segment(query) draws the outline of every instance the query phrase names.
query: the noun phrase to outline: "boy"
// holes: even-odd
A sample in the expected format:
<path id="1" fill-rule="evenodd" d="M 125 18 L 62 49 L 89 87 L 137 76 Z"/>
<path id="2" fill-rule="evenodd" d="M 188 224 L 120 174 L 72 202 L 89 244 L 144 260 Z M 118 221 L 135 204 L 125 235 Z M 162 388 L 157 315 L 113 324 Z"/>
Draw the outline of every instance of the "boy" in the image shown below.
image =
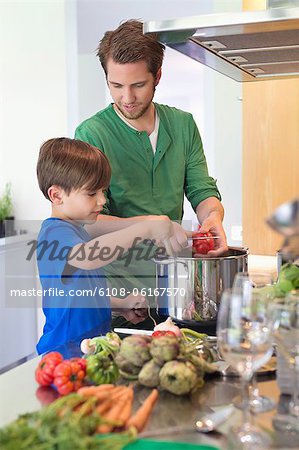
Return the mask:
<path id="1" fill-rule="evenodd" d="M 51 202 L 52 215 L 42 223 L 37 246 L 37 259 L 40 279 L 43 290 L 43 309 L 46 319 L 43 334 L 37 345 L 38 354 L 52 350 L 60 345 L 105 333 L 111 329 L 111 307 L 117 308 L 126 307 L 127 310 L 146 306 L 145 298 L 139 295 L 130 295 L 125 298 L 110 298 L 110 293 L 101 268 L 116 259 L 120 251 L 124 252 L 133 247 L 137 239 L 141 240 L 148 239 L 160 242 L 167 241 L 173 233 L 171 220 L 164 216 L 149 216 L 147 220 L 132 222 L 124 228 L 113 232 L 107 232 L 107 224 L 102 228 L 105 234 L 92 240 L 84 228 L 85 224 L 95 222 L 106 201 L 104 193 L 110 183 L 111 171 L 107 157 L 96 148 L 87 143 L 66 138 L 57 138 L 46 141 L 41 147 L 37 165 L 37 174 L 39 186 L 45 197 Z M 138 309 L 134 314 L 138 317 Z"/>

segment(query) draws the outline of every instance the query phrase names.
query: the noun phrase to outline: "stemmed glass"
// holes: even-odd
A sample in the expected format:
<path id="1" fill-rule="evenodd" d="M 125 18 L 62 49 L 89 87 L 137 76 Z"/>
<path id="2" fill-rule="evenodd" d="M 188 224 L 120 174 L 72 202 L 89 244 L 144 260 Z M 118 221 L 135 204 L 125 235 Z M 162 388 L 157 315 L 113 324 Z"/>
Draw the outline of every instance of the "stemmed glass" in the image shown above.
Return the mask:
<path id="1" fill-rule="evenodd" d="M 255 446 L 266 447 L 270 444 L 270 439 L 268 435 L 257 428 L 251 423 L 251 414 L 249 402 L 249 381 L 252 379 L 253 373 L 263 365 L 266 357 L 272 353 L 272 323 L 267 314 L 264 302 L 262 302 L 260 296 L 250 295 L 244 295 L 232 290 L 227 290 L 223 292 L 218 313 L 217 328 L 218 347 L 221 355 L 238 373 L 241 378 L 243 391 L 244 405 L 242 409 L 243 415 L 243 422 L 241 426 L 232 429 L 232 441 L 236 444 L 237 448 L 254 448 Z"/>
<path id="2" fill-rule="evenodd" d="M 273 320 L 277 321 L 277 325 L 275 328 L 274 335 L 279 351 L 292 369 L 294 376 L 294 382 L 292 399 L 289 405 L 289 414 L 283 414 L 276 415 L 273 419 L 273 427 L 282 431 L 287 431 L 299 434 L 299 292 L 288 295 L 285 300 L 280 303 L 276 303 L 271 306 L 270 310 Z"/>
<path id="3" fill-rule="evenodd" d="M 260 290 L 260 289 L 271 285 L 275 282 L 272 274 L 268 272 L 258 272 L 251 278 L 248 272 L 240 272 L 235 275 L 233 286 L 233 291 L 244 296 L 258 295 L 262 295 L 262 299 L 265 303 L 266 307 L 271 297 L 270 291 L 266 289 Z M 249 396 L 249 400 L 250 408 L 253 413 L 259 413 L 269 411 L 275 408 L 276 404 L 274 400 L 269 397 L 260 395 L 255 375 L 254 373 L 250 383 Z M 267 363 L 271 357 L 273 353 L 267 353 L 263 362 L 263 364 Z M 243 402 L 238 400 L 234 403 L 236 407 L 243 407 Z"/>

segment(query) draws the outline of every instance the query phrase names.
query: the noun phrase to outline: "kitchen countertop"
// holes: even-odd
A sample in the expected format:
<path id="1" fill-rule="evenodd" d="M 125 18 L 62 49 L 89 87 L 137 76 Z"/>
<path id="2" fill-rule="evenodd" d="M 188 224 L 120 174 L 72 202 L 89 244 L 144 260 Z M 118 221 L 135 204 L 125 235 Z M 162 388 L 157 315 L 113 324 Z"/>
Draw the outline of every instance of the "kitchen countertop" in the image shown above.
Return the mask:
<path id="1" fill-rule="evenodd" d="M 248 257 L 248 271 L 252 277 L 253 279 L 260 273 L 268 273 L 272 275 L 274 281 L 277 277 L 277 256 L 259 255 L 253 255 L 249 254 Z"/>
<path id="2" fill-rule="evenodd" d="M 196 432 L 193 428 L 195 421 L 199 419 L 201 415 L 231 403 L 233 398 L 239 393 L 240 384 L 237 378 L 225 378 L 218 376 L 211 376 L 206 381 L 204 387 L 190 397 L 186 396 L 178 397 L 166 392 L 161 392 L 155 409 L 145 431 L 149 438 L 152 433 L 152 439 L 191 442 L 200 444 L 213 445 L 221 449 L 227 448 L 227 437 L 229 428 L 232 424 L 236 424 L 241 418 L 241 413 L 237 408 L 228 421 L 220 427 L 218 432 L 206 435 Z M 6 406 L 0 409 L 0 428 L 17 418 L 19 414 L 30 412 L 40 409 L 45 397 L 53 395 L 53 390 L 39 388 L 34 378 L 34 372 L 40 357 L 36 357 L 5 373 L 0 376 L 0 392 L 1 404 Z M 281 409 L 286 400 L 284 396 L 280 396 L 279 388 L 273 375 L 259 380 L 259 387 L 262 394 L 270 396 L 279 403 Z M 284 435 L 280 432 L 274 438 L 273 448 L 279 449 L 292 448 L 299 448 L 299 442 L 294 442 L 294 437 Z M 256 423 L 273 433 L 272 420 L 275 411 L 256 415 Z M 149 390 L 145 387 L 135 386 L 135 409 L 141 403 L 148 394 Z M 166 429 L 179 426 L 179 431 L 168 433 Z"/>

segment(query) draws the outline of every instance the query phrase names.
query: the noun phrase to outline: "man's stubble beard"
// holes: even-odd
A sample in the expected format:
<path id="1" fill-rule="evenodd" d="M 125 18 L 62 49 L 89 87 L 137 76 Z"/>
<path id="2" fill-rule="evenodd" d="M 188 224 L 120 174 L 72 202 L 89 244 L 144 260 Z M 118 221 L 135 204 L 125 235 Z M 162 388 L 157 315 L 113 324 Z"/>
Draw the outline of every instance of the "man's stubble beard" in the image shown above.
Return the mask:
<path id="1" fill-rule="evenodd" d="M 150 102 L 139 111 L 131 114 L 126 111 L 116 103 L 115 104 L 116 107 L 125 118 L 129 120 L 134 120 L 138 119 L 144 115 L 148 110 L 151 105 L 152 101 L 152 99 Z"/>
<path id="2" fill-rule="evenodd" d="M 155 93 L 156 88 L 154 85 L 152 97 L 148 104 L 146 105 L 138 112 L 131 114 L 124 110 L 119 106 L 116 102 L 114 103 L 117 108 L 124 117 L 129 120 L 134 120 L 138 119 L 144 115 L 148 110 L 150 107 L 152 103 L 153 98 Z"/>

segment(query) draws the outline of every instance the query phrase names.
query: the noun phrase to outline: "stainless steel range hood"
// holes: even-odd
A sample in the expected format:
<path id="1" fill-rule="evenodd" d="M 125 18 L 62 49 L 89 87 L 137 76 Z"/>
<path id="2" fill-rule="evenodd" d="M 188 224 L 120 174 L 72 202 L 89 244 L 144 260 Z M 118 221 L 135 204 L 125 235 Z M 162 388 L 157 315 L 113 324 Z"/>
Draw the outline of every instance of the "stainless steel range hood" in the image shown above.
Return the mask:
<path id="1" fill-rule="evenodd" d="M 276 8 L 264 11 L 246 12 L 205 15 L 169 20 L 144 22 L 144 34 L 155 34 L 159 41 L 176 50 L 240 82 L 249 81 L 266 80 L 274 78 L 299 77 L 299 8 Z"/>

